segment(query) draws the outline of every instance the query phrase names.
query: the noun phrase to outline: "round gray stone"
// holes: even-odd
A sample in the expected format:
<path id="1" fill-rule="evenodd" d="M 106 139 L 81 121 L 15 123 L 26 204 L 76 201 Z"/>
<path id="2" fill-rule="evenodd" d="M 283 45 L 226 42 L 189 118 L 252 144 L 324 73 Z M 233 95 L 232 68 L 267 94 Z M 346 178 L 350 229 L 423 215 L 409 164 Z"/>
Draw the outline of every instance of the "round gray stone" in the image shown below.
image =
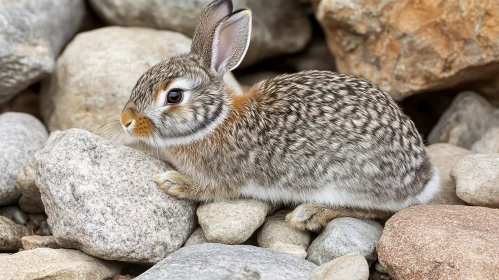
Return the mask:
<path id="1" fill-rule="evenodd" d="M 9 113 L 0 114 L 0 205 L 9 205 L 17 202 L 21 194 L 16 184 L 17 173 L 27 162 L 34 154 L 37 150 L 41 149 L 48 136 L 44 125 L 37 119 L 29 114 L 21 113 Z"/>
<path id="2" fill-rule="evenodd" d="M 332 220 L 320 234 L 311 244 L 308 249 L 307 261 L 308 260 L 318 265 L 321 265 L 334 259 L 353 252 L 358 252 L 365 257 L 370 264 L 377 259 L 376 248 L 377 243 L 382 233 L 383 227 L 378 223 L 374 221 L 347 217 Z"/>

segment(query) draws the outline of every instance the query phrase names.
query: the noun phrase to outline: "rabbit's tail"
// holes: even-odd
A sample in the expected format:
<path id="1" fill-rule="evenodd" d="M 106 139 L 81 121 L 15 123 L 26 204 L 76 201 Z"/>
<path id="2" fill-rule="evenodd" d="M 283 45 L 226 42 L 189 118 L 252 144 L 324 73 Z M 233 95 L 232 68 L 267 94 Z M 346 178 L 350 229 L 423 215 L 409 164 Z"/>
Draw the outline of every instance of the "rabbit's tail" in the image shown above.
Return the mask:
<path id="1" fill-rule="evenodd" d="M 433 169 L 433 175 L 424 188 L 419 194 L 415 196 L 416 203 L 413 204 L 426 204 L 431 201 L 440 190 L 441 182 L 441 180 L 438 169 L 434 166 Z"/>

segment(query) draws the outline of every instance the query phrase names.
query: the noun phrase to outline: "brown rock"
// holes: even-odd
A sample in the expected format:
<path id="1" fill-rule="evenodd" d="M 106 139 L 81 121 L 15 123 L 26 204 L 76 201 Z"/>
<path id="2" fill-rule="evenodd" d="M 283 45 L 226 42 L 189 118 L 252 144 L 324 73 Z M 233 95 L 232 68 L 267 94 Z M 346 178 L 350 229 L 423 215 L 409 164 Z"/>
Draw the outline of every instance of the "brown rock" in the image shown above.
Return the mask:
<path id="1" fill-rule="evenodd" d="M 369 0 L 365 1 L 313 0 L 316 17 L 321 24 L 328 39 L 328 44 L 336 59 L 337 66 L 340 72 L 353 74 L 370 80 L 392 94 L 395 99 L 400 100 L 415 93 L 432 89 L 448 88 L 460 83 L 472 81 L 496 75 L 499 70 L 499 28 L 499 1 L 486 1 L 465 0 L 460 1 L 444 0 L 411 0 L 401 1 Z M 483 67 L 477 72 L 478 67 Z"/>
<path id="2" fill-rule="evenodd" d="M 48 236 L 28 235 L 30 236 L 25 236 L 21 239 L 23 247 L 26 250 L 32 250 L 38 248 L 49 248 L 56 249 L 63 248 L 58 244 L 57 243 L 55 237 L 51 235 L 52 236 Z"/>
<path id="3" fill-rule="evenodd" d="M 474 153 L 470 151 L 451 144 L 441 143 L 437 143 L 427 147 L 427 151 L 431 161 L 436 167 L 438 169 L 441 181 L 441 189 L 429 204 L 438 205 L 464 205 L 467 204 L 456 195 L 456 186 L 450 175 L 450 171 L 459 160 L 464 157 Z"/>
<path id="4" fill-rule="evenodd" d="M 499 279 L 499 210 L 479 207 L 459 206 L 432 206 L 425 205 L 411 207 L 396 214 L 387 222 L 382 236 L 377 246 L 378 256 L 381 263 L 395 279 L 402 279 L 406 280 L 419 279 Z"/>

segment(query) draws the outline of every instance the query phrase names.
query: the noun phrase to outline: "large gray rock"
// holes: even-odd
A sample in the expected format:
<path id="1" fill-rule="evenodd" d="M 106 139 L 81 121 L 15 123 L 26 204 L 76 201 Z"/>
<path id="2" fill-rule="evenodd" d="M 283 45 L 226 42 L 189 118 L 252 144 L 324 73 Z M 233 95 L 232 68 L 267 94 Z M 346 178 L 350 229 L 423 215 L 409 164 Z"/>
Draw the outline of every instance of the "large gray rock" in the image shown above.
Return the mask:
<path id="1" fill-rule="evenodd" d="M 16 280 L 21 279 L 25 280 L 48 279 L 53 280 L 82 279 L 93 279 L 98 280 L 105 279 L 109 279 L 118 274 L 120 270 L 120 266 L 118 263 L 100 260 L 85 254 L 76 250 L 60 249 L 39 248 L 37 249 L 24 251 L 4 257 L 0 259 L 0 275 L 2 275 L 2 279 L 9 280 Z"/>
<path id="2" fill-rule="evenodd" d="M 318 265 L 321 265 L 334 259 L 353 252 L 358 252 L 365 257 L 370 264 L 377 259 L 376 251 L 376 245 L 383 231 L 383 227 L 375 221 L 358 219 L 348 217 L 333 219 L 320 234 L 311 244 L 308 249 L 307 261 L 308 260 Z"/>
<path id="3" fill-rule="evenodd" d="M 196 245 L 183 248 L 172 254 L 135 279 L 138 280 L 192 280 L 238 279 L 279 280 L 296 280 L 300 279 L 307 280 L 309 279 L 313 270 L 317 266 L 307 261 L 272 250 L 252 246 L 242 245 L 226 245 L 220 244 L 208 243 L 206 244 Z"/>
<path id="4" fill-rule="evenodd" d="M 444 142 L 456 145 L 467 149 L 471 149 L 474 143 L 480 139 L 488 130 L 494 127 L 499 127 L 499 109 L 490 104 L 486 99 L 476 93 L 469 91 L 461 93 L 455 98 L 450 106 L 442 116 L 437 124 L 431 132 L 427 140 L 431 144 L 439 142 Z"/>
<path id="5" fill-rule="evenodd" d="M 473 154 L 473 152 L 451 144 L 443 143 L 437 143 L 426 147 L 426 149 L 431 161 L 436 167 L 439 173 L 441 184 L 439 192 L 435 196 L 428 204 L 437 205 L 465 205 L 467 204 L 456 195 L 456 185 L 450 176 L 450 172 L 451 170 L 459 160 L 468 155 Z"/>
<path id="6" fill-rule="evenodd" d="M 472 205 L 499 208 L 499 154 L 493 153 L 495 154 L 481 154 L 469 155 L 461 159 L 453 168 L 451 172 L 452 177 L 456 183 L 456 191 L 459 198 Z"/>
<path id="7" fill-rule="evenodd" d="M 22 248 L 21 238 L 29 234 L 25 226 L 17 224 L 13 221 L 5 217 L 0 216 L 0 252 L 14 252 L 21 248 Z"/>
<path id="8" fill-rule="evenodd" d="M 0 205 L 6 205 L 16 203 L 21 195 L 20 191 L 16 186 L 16 179 L 18 170 L 24 166 L 29 159 L 33 156 L 36 151 L 42 147 L 48 135 L 46 130 L 42 123 L 37 119 L 30 115 L 22 113 L 5 113 L 0 115 Z"/>
<path id="9" fill-rule="evenodd" d="M 154 174 L 172 169 L 165 163 L 155 159 L 140 151 L 112 143 L 83 130 L 72 129 L 60 133 L 52 143 L 36 154 L 36 183 L 40 190 L 48 218 L 48 222 L 58 243 L 66 247 L 77 248 L 91 255 L 104 259 L 143 263 L 156 263 L 181 247 L 195 227 L 195 203 L 171 197 L 157 187 L 152 180 Z"/>
<path id="10" fill-rule="evenodd" d="M 304 48 L 311 37 L 311 24 L 302 6 L 295 0 L 233 0 L 235 9 L 249 7 L 252 11 L 253 21 L 251 41 L 248 52 L 241 66 L 248 66 L 269 57 L 297 52 Z M 106 21 L 111 24 L 125 26 L 137 26 L 176 31 L 192 37 L 199 16 L 204 7 L 213 0 L 158 0 L 153 2 L 128 0 L 90 0 L 90 4 L 99 15 Z"/>
<path id="11" fill-rule="evenodd" d="M 118 121 L 122 110 L 129 98 L 132 89 L 141 75 L 152 66 L 172 56 L 187 53 L 190 49 L 191 40 L 179 33 L 142 28 L 107 27 L 78 34 L 58 59 L 55 71 L 50 78 L 44 81 L 41 92 L 41 113 L 50 131 L 74 128 L 80 128 L 97 133 L 109 139 L 116 132 L 122 133 L 123 131 Z M 230 73 L 225 77 L 236 91 L 242 91 Z"/>
<path id="12" fill-rule="evenodd" d="M 268 213 L 274 208 L 268 203 L 256 200 L 252 200 L 240 199 L 241 200 L 209 202 L 199 206 L 197 210 L 198 221 L 202 228 L 206 239 L 210 242 L 229 244 L 240 244 L 248 240 L 255 231 L 263 224 Z"/>
<path id="13" fill-rule="evenodd" d="M 56 5 L 52 0 L 17 0 L 15 1 L 0 1 L 0 34 L 3 34 L 0 38 L 0 103 L 7 101 L 13 96 L 52 72 L 55 59 L 70 38 L 74 36 L 81 24 L 85 14 L 85 0 L 59 0 Z"/>

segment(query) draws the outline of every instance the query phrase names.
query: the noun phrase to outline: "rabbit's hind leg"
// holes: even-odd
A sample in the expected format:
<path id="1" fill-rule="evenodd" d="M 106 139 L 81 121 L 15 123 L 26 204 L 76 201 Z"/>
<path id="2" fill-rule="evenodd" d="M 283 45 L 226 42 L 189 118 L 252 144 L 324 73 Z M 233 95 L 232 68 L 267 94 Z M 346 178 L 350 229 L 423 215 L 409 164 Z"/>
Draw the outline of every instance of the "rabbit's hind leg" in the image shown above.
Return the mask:
<path id="1" fill-rule="evenodd" d="M 299 229 L 312 231 L 315 232 L 320 232 L 321 229 L 326 226 L 328 222 L 336 218 L 343 217 L 348 217 L 368 219 L 386 219 L 395 213 L 376 210 L 359 209 L 355 208 L 341 207 L 324 206 L 312 204 L 301 204 L 286 216 L 286 221 L 292 226 Z"/>

